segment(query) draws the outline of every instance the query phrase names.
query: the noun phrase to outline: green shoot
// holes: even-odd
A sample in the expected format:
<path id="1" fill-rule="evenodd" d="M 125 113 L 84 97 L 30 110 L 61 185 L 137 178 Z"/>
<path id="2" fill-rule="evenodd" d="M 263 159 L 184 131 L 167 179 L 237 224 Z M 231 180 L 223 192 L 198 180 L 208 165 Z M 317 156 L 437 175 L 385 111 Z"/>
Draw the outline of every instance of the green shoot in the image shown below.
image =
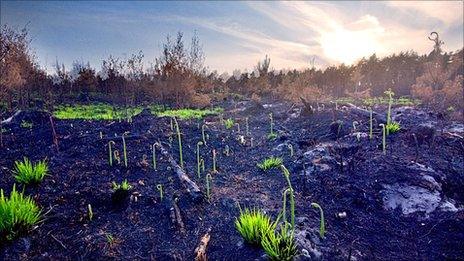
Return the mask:
<path id="1" fill-rule="evenodd" d="M 277 134 L 274 131 L 274 126 L 273 117 L 272 113 L 269 114 L 270 124 L 270 132 L 267 137 L 269 141 L 270 140 L 272 141 L 275 140 L 277 138 Z"/>
<path id="2" fill-rule="evenodd" d="M 171 118 L 173 119 L 175 126 L 178 139 L 179 151 L 179 157 L 180 165 L 181 169 L 184 169 L 183 162 L 182 145 L 181 134 L 180 132 L 179 125 L 176 118 L 175 117 Z"/>
<path id="3" fill-rule="evenodd" d="M 159 192 L 160 196 L 160 201 L 164 200 L 163 199 L 163 188 L 162 184 L 158 184 L 156 187 Z"/>
<path id="4" fill-rule="evenodd" d="M 294 192 L 291 183 L 290 178 L 290 174 L 287 168 L 282 164 L 280 167 L 287 182 L 288 186 L 289 187 L 285 190 L 290 194 L 290 199 L 291 217 L 291 227 L 294 228 L 295 226 L 295 209 Z M 284 217 L 287 214 L 283 213 Z M 284 203 L 285 205 L 285 200 Z"/>
<path id="5" fill-rule="evenodd" d="M 118 150 L 116 150 L 113 152 L 115 160 L 117 161 L 118 165 L 121 163 L 120 155 Z"/>
<path id="6" fill-rule="evenodd" d="M 382 127 L 382 148 L 383 154 L 386 154 L 386 128 L 384 124 L 380 124 L 378 125 Z"/>
<path id="7" fill-rule="evenodd" d="M 394 92 L 390 89 L 389 89 L 383 93 L 388 96 L 389 100 L 388 99 L 388 103 L 387 120 L 387 126 L 391 121 L 391 108 L 393 101 Z M 388 135 L 388 132 L 387 133 Z"/>
<path id="8" fill-rule="evenodd" d="M 373 137 L 373 111 L 371 106 L 370 110 L 370 114 L 369 125 L 370 126 L 369 129 L 369 138 L 372 139 Z"/>
<path id="9" fill-rule="evenodd" d="M 203 143 L 206 147 L 207 144 L 206 142 L 205 127 L 206 127 L 203 123 L 202 128 L 202 135 Z"/>
<path id="10" fill-rule="evenodd" d="M 91 204 L 88 204 L 88 217 L 91 222 L 93 218 L 93 213 Z"/>
<path id="11" fill-rule="evenodd" d="M 273 128 L 273 114 L 271 113 L 269 114 L 270 124 L 270 134 L 273 134 L 274 133 Z"/>
<path id="12" fill-rule="evenodd" d="M 338 127 L 337 130 L 337 137 L 341 136 L 340 135 L 341 130 L 343 126 L 343 121 L 339 120 L 337 120 Z"/>
<path id="13" fill-rule="evenodd" d="M 289 148 L 290 152 L 290 157 L 293 157 L 294 153 L 294 150 L 292 144 L 288 144 L 287 147 Z"/>
<path id="14" fill-rule="evenodd" d="M 156 158 L 156 143 L 152 144 L 152 156 L 153 168 L 155 171 L 157 167 Z"/>
<path id="15" fill-rule="evenodd" d="M 271 158 L 267 158 L 261 163 L 257 164 L 257 167 L 265 171 L 270 170 L 268 169 L 276 168 L 282 165 L 283 161 L 282 158 L 278 157 L 269 157 Z"/>
<path id="16" fill-rule="evenodd" d="M 229 119 L 224 120 L 224 125 L 226 129 L 229 129 L 233 127 L 234 125 L 234 120 L 229 118 Z"/>
<path id="17" fill-rule="evenodd" d="M 205 172 L 205 163 L 203 158 L 201 158 L 200 161 L 202 172 Z"/>
<path id="18" fill-rule="evenodd" d="M 356 132 L 357 128 L 355 127 L 360 124 L 356 121 L 353 121 L 352 124 L 353 128 L 353 132 Z"/>
<path id="19" fill-rule="evenodd" d="M 29 229 L 34 225 L 38 223 L 41 215 L 41 210 L 32 199 L 30 196 L 24 196 L 24 193 L 17 192 L 15 184 L 13 188 L 10 194 L 9 198 L 4 196 L 4 191 L 0 188 L 0 235 L 5 235 L 7 240 L 12 240 L 16 235 Z"/>
<path id="20" fill-rule="evenodd" d="M 315 208 L 319 209 L 320 213 L 320 226 L 319 233 L 321 238 L 324 239 L 325 237 L 325 231 L 326 233 L 325 227 L 325 223 L 323 210 L 319 204 L 315 203 L 311 203 L 311 206 Z"/>
<path id="21" fill-rule="evenodd" d="M 113 235 L 109 233 L 105 233 L 105 235 L 108 245 L 110 246 L 114 244 L 115 240 Z"/>
<path id="22" fill-rule="evenodd" d="M 15 161 L 15 168 L 13 171 L 15 180 L 19 182 L 25 184 L 36 184 L 41 182 L 48 172 L 48 166 L 46 160 L 38 161 L 37 163 L 33 164 L 28 158 L 24 157 L 23 161 Z"/>
<path id="23" fill-rule="evenodd" d="M 109 152 L 109 165 L 112 166 L 113 160 L 113 156 L 112 158 L 113 153 L 112 152 L 112 148 L 111 144 L 115 145 L 115 142 L 114 141 L 110 141 L 108 142 Z"/>
<path id="24" fill-rule="evenodd" d="M 212 176 L 209 174 L 207 174 L 206 177 L 206 182 L 207 196 L 208 202 L 210 202 L 211 196 L 211 190 Z"/>
<path id="25" fill-rule="evenodd" d="M 254 245 L 260 246 L 263 238 L 272 229 L 272 225 L 271 218 L 262 211 L 254 208 L 251 210 L 247 208 L 243 211 L 240 207 L 240 215 L 235 221 L 235 227 L 237 230 L 247 243 Z"/>
<path id="26" fill-rule="evenodd" d="M 216 173 L 217 172 L 216 165 L 216 151 L 214 148 L 212 151 L 213 167 L 213 173 Z"/>
<path id="27" fill-rule="evenodd" d="M 201 166 L 200 163 L 201 165 L 200 160 L 200 146 L 203 145 L 203 142 L 199 141 L 197 144 L 197 174 L 199 179 L 200 177 L 200 168 Z"/>
<path id="28" fill-rule="evenodd" d="M 127 155 L 126 144 L 124 135 L 126 134 L 123 134 L 122 136 L 123 146 L 123 151 L 124 161 L 125 167 L 129 166 L 127 164 Z"/>

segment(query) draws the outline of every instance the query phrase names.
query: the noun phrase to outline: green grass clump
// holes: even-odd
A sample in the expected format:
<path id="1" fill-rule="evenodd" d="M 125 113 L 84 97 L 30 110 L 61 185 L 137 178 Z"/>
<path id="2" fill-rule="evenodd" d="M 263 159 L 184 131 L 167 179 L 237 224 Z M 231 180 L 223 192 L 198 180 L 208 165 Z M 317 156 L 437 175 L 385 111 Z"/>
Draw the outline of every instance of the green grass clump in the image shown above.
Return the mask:
<path id="1" fill-rule="evenodd" d="M 273 133 L 271 133 L 267 135 L 267 139 L 271 141 L 276 140 L 278 136 L 274 131 Z"/>
<path id="2" fill-rule="evenodd" d="M 33 125 L 33 124 L 34 123 L 30 122 L 23 120 L 20 125 L 22 128 L 31 129 L 32 129 Z"/>
<path id="3" fill-rule="evenodd" d="M 193 119 L 201 119 L 207 116 L 212 115 L 216 115 L 222 112 L 223 110 L 222 108 L 204 109 L 191 109 L 187 108 L 179 109 L 166 109 L 158 107 L 153 108 L 152 106 L 151 113 L 159 117 L 174 117 L 179 118 L 184 120 Z"/>
<path id="4" fill-rule="evenodd" d="M 234 120 L 229 118 L 229 119 L 224 120 L 224 125 L 226 129 L 231 129 L 234 125 Z"/>
<path id="5" fill-rule="evenodd" d="M 266 159 L 261 163 L 257 164 L 258 168 L 259 168 L 265 171 L 274 168 L 276 168 L 282 165 L 283 161 L 282 158 L 278 157 L 271 157 Z"/>
<path id="6" fill-rule="evenodd" d="M 15 179 L 19 182 L 25 184 L 36 184 L 41 182 L 48 172 L 48 166 L 46 160 L 39 161 L 34 164 L 27 158 L 25 156 L 23 161 L 15 161 L 15 168 L 13 171 Z"/>
<path id="7" fill-rule="evenodd" d="M 59 119 L 71 119 L 94 120 L 118 120 L 129 119 L 134 116 L 138 114 L 142 111 L 142 107 L 126 108 L 118 107 L 114 107 L 108 104 L 98 103 L 99 104 L 83 105 L 64 105 L 55 107 L 54 116 Z"/>
<path id="8" fill-rule="evenodd" d="M 129 191 L 132 187 L 128 182 L 126 178 L 124 181 L 119 184 L 113 181 L 112 183 L 112 187 L 113 191 L 119 191 L 117 190 L 125 191 Z"/>
<path id="9" fill-rule="evenodd" d="M 9 197 L 5 197 L 3 189 L 0 189 L 0 238 L 4 237 L 8 240 L 13 239 L 18 234 L 26 231 L 39 222 L 41 211 L 34 201 L 28 196 L 24 196 L 24 194 L 16 191 L 15 185 L 14 185 Z"/>
<path id="10" fill-rule="evenodd" d="M 256 209 L 245 209 L 243 212 L 240 208 L 240 215 L 235 221 L 235 226 L 238 232 L 239 232 L 246 242 L 255 245 L 261 245 L 262 238 L 272 229 L 272 225 L 271 218 L 264 213 L 260 210 Z"/>
<path id="11" fill-rule="evenodd" d="M 387 134 L 390 134 L 398 132 L 401 128 L 400 124 L 397 122 L 392 122 L 388 123 L 385 127 L 387 131 Z"/>
<path id="12" fill-rule="evenodd" d="M 279 232 L 275 229 L 270 230 L 263 239 L 261 243 L 263 248 L 267 255 L 270 260 L 281 261 L 293 260 L 294 257 L 297 253 L 297 247 L 295 242 L 294 237 L 293 231 L 288 223 L 286 223 L 280 227 Z"/>

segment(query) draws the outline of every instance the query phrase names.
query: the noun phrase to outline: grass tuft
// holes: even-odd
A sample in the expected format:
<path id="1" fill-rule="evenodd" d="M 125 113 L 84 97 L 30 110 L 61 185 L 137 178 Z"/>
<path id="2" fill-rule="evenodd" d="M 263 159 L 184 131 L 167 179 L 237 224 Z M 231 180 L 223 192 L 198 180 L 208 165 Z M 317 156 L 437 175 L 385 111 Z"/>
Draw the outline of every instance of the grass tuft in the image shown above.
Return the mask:
<path id="1" fill-rule="evenodd" d="M 277 168 L 281 166 L 283 162 L 282 158 L 278 157 L 271 157 L 266 159 L 261 163 L 257 164 L 258 168 L 259 168 L 265 171 L 273 168 Z"/>
<path id="2" fill-rule="evenodd" d="M 388 123 L 385 127 L 387 131 L 387 134 L 392 134 L 398 132 L 401 128 L 400 124 L 397 122 L 392 122 Z"/>
<path id="3" fill-rule="evenodd" d="M 113 191 L 129 191 L 132 187 L 129 182 L 128 182 L 126 178 L 124 181 L 119 184 L 113 181 L 112 183 L 112 187 Z"/>
<path id="4" fill-rule="evenodd" d="M 36 184 L 41 182 L 48 172 L 48 167 L 47 163 L 44 159 L 34 164 L 27 158 L 25 156 L 23 161 L 15 161 L 15 168 L 13 171 L 15 179 L 19 182 L 25 184 Z"/>
<path id="5" fill-rule="evenodd" d="M 0 189 L 0 233 L 1 237 L 5 236 L 7 240 L 11 240 L 19 233 L 24 232 L 31 228 L 34 225 L 38 223 L 41 215 L 41 210 L 29 196 L 24 196 L 24 193 L 17 192 L 15 185 L 14 185 L 9 197 L 5 197 L 3 189 Z"/>
<path id="6" fill-rule="evenodd" d="M 298 253 L 297 252 L 296 242 L 295 244 L 293 232 L 288 222 L 280 227 L 279 232 L 275 229 L 270 230 L 262 240 L 262 246 L 270 260 L 281 261 L 293 260 L 294 256 Z M 276 227 L 275 223 L 273 226 Z"/>
<path id="7" fill-rule="evenodd" d="M 245 209 L 243 212 L 240 208 L 240 215 L 235 221 L 235 226 L 237 230 L 241 235 L 247 243 L 260 246 L 263 236 L 267 234 L 272 229 L 272 225 L 271 218 L 264 213 L 260 210 L 256 209 Z"/>

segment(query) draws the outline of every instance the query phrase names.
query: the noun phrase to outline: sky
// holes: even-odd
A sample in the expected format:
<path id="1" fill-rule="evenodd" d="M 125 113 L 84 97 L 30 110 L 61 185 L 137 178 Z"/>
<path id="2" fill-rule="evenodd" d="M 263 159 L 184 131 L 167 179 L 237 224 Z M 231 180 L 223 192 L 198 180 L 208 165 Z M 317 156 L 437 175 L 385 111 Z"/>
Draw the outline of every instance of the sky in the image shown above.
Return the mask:
<path id="1" fill-rule="evenodd" d="M 426 38 L 430 32 L 437 31 L 444 42 L 444 51 L 455 51 L 463 47 L 463 1 L 434 1 L 420 2 L 411 1 L 351 2 L 347 1 L 317 2 L 238 1 L 223 2 L 190 1 L 186 2 L 84 1 L 75 2 L 51 1 L 1 1 L 0 22 L 19 29 L 27 25 L 32 39 L 32 47 L 42 68 L 52 73 L 56 59 L 69 67 L 75 60 L 89 62 L 93 68 L 100 69 L 102 60 L 110 56 L 126 57 L 141 50 L 145 55 L 147 65 L 160 55 L 162 44 L 168 34 L 173 35 L 182 30 L 187 41 L 197 31 L 206 56 L 205 64 L 212 70 L 231 73 L 235 69 L 251 71 L 258 61 L 269 54 L 272 69 L 302 69 L 314 65 L 321 68 L 334 64 L 351 64 L 374 53 L 381 57 L 397 52 L 413 50 L 421 54 L 430 53 L 434 44 Z"/>

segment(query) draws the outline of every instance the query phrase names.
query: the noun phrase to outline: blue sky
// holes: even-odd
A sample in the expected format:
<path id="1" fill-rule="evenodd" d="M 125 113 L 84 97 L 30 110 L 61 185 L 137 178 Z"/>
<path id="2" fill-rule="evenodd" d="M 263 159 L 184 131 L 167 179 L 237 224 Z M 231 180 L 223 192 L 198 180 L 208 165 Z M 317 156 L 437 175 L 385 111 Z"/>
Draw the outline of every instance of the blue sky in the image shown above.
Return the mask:
<path id="1" fill-rule="evenodd" d="M 158 2 L 86 1 L 82 2 L 34 1 L 1 1 L 0 23 L 19 28 L 27 24 L 33 39 L 32 46 L 41 65 L 51 72 L 53 63 L 57 59 L 69 66 L 75 60 L 89 61 L 93 67 L 100 68 L 102 59 L 112 55 L 123 57 L 142 50 L 147 64 L 159 55 L 161 45 L 167 35 L 183 31 L 187 40 L 197 31 L 206 55 L 206 65 L 213 70 L 232 72 L 234 68 L 251 70 L 258 60 L 269 54 L 271 58 L 271 67 L 279 69 L 308 67 L 313 56 L 317 66 L 323 67 L 329 64 L 352 63 L 364 56 L 368 56 L 373 53 L 382 56 L 401 51 L 414 50 L 421 54 L 430 52 L 433 43 L 426 39 L 430 31 L 438 31 L 445 42 L 444 50 L 453 51 L 463 47 L 463 2 L 415 2 L 397 1 L 387 2 L 229 2 Z"/>

